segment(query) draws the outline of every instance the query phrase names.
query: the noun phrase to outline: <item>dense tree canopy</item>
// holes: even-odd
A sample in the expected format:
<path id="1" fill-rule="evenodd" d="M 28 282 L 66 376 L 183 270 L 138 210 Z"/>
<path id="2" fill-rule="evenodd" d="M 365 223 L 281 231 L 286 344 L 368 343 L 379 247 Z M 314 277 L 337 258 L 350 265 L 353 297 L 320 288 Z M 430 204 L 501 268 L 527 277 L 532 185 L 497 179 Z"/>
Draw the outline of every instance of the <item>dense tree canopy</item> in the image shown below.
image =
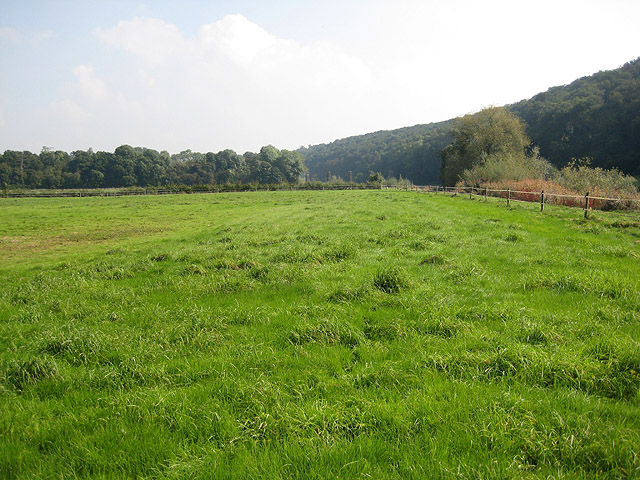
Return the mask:
<path id="1" fill-rule="evenodd" d="M 204 154 L 187 150 L 174 155 L 149 149 L 122 145 L 113 152 L 74 151 L 70 153 L 43 148 L 39 155 L 30 152 L 6 151 L 0 155 L 0 185 L 34 188 L 111 188 L 136 186 L 145 187 L 174 184 L 195 185 L 234 183 L 296 183 L 307 170 L 302 156 L 297 152 L 278 149 L 270 145 L 262 148 L 259 154 L 248 152 L 242 156 L 229 149 L 217 153 L 209 152 Z"/>
<path id="2" fill-rule="evenodd" d="M 433 184 L 439 182 L 440 168 L 439 151 L 451 141 L 448 133 L 450 121 L 387 131 L 382 131 L 338 140 L 331 143 L 301 148 L 297 151 L 302 154 L 309 169 L 312 179 L 325 180 L 329 173 L 348 181 L 350 170 L 352 179 L 357 182 L 366 182 L 372 172 L 379 172 L 388 177 L 397 177 L 401 176 L 419 184 Z"/>
<path id="3" fill-rule="evenodd" d="M 627 174 L 640 176 L 640 58 L 616 70 L 600 72 L 577 80 L 568 85 L 553 88 L 532 98 L 507 107 L 525 121 L 528 126 L 527 132 L 535 144 L 539 146 L 541 155 L 558 167 L 563 167 L 574 159 L 589 157 L 593 167 L 616 168 Z"/>

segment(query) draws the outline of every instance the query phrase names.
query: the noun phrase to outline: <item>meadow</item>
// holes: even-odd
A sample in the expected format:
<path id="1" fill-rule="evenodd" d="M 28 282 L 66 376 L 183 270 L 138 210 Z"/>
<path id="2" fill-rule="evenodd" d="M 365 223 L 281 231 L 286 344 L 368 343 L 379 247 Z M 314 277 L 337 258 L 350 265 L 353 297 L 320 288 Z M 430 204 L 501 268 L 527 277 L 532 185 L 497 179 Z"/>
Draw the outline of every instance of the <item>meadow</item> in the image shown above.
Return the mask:
<path id="1" fill-rule="evenodd" d="M 580 211 L 550 205 L 542 214 L 536 204 L 516 204 L 404 191 L 320 191 L 312 192 L 259 192 L 106 198 L 0 199 L 0 478 L 418 478 L 423 479 L 536 478 L 607 479 L 640 477 L 640 222 L 598 211 L 585 221 Z"/>

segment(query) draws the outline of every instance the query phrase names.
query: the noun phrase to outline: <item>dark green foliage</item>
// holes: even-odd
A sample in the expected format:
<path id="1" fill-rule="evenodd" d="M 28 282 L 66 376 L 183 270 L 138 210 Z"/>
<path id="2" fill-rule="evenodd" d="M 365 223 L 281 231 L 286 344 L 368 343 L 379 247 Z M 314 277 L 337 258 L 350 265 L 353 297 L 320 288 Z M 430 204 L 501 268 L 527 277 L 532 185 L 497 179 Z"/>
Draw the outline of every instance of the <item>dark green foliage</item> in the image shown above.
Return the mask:
<path id="1" fill-rule="evenodd" d="M 312 179 L 325 180 L 330 171 L 333 179 L 349 180 L 350 171 L 354 182 L 366 182 L 372 172 L 379 172 L 388 177 L 402 176 L 418 184 L 437 184 L 441 177 L 441 151 L 453 140 L 449 134 L 453 120 L 372 133 L 338 140 L 331 143 L 300 148 L 295 152 L 265 146 L 257 153 L 237 154 L 231 150 L 203 154 L 187 150 L 175 155 L 146 148 L 118 147 L 114 153 L 86 151 L 75 151 L 69 154 L 44 148 L 39 155 L 28 152 L 6 151 L 0 155 L 0 185 L 17 186 L 29 188 L 86 188 L 138 186 L 142 187 L 177 184 L 190 186 L 235 183 L 295 183 L 308 167 Z M 609 169 L 616 168 L 627 175 L 640 176 L 640 58 L 616 70 L 602 72 L 577 80 L 569 85 L 554 87 L 529 99 L 506 107 L 525 122 L 527 134 L 539 149 L 541 157 L 560 168 L 577 158 L 591 158 L 593 167 Z M 538 172 L 547 167 L 537 161 L 530 162 L 523 171 L 522 162 L 506 161 L 517 177 L 532 169 Z M 481 175 L 492 175 L 495 166 L 490 161 Z M 456 178 L 445 176 L 445 183 L 455 183 Z"/>
<path id="2" fill-rule="evenodd" d="M 374 172 L 376 173 L 371 173 L 368 178 L 367 183 L 374 185 L 381 185 L 384 181 L 385 180 L 383 175 L 379 172 Z"/>
<path id="3" fill-rule="evenodd" d="M 527 131 L 535 145 L 539 146 L 541 155 L 560 168 L 575 158 L 593 158 L 593 166 L 607 169 L 616 168 L 629 175 L 640 176 L 640 59 L 636 59 L 615 70 L 601 72 L 575 81 L 568 85 L 555 87 L 534 97 L 507 107 L 528 125 Z"/>
<path id="4" fill-rule="evenodd" d="M 272 184 L 297 183 L 306 170 L 303 157 L 297 152 L 278 149 L 270 145 L 262 148 L 259 154 L 248 152 L 241 156 L 230 150 L 203 154 L 187 150 L 174 155 L 149 149 L 122 145 L 113 152 L 74 151 L 70 154 L 43 149 L 39 156 L 28 152 L 5 151 L 0 157 L 0 185 L 29 188 L 102 188 L 151 187 L 171 185 L 195 186 L 239 183 Z"/>
<path id="5" fill-rule="evenodd" d="M 440 159 L 439 152 L 451 141 L 448 133 L 451 122 L 442 122 L 425 125 L 421 125 L 389 131 L 383 131 L 337 140 L 331 143 L 300 148 L 298 152 L 302 153 L 312 179 L 325 180 L 328 172 L 348 182 L 350 170 L 354 182 L 366 182 L 374 171 L 388 177 L 402 176 L 418 184 L 433 184 L 439 182 L 440 170 Z"/>
<path id="6" fill-rule="evenodd" d="M 502 162 L 524 163 L 526 147 L 531 143 L 525 132 L 525 127 L 517 117 L 504 108 L 496 107 L 489 107 L 475 114 L 465 116 L 456 120 L 451 129 L 451 135 L 454 141 L 442 150 L 442 167 L 441 178 L 444 185 L 454 185 L 461 179 L 464 172 L 470 170 L 479 163 L 497 159 Z"/>

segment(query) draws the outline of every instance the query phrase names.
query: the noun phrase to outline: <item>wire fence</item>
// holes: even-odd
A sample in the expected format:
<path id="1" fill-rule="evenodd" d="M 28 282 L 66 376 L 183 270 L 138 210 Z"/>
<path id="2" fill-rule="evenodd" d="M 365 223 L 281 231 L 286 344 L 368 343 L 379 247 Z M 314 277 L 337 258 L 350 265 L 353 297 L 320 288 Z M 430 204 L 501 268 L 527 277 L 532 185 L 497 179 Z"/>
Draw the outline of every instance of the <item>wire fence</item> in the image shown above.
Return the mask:
<path id="1" fill-rule="evenodd" d="M 503 199 L 508 206 L 512 202 L 540 203 L 540 211 L 544 211 L 546 206 L 555 205 L 583 209 L 584 217 L 588 218 L 590 211 L 597 210 L 637 218 L 640 211 L 640 198 L 604 197 L 591 195 L 587 192 L 583 195 L 560 194 L 541 191 L 528 191 L 505 189 L 493 189 L 481 187 L 467 187 L 420 186 L 413 187 L 422 191 L 458 195 L 469 195 L 470 198 L 477 197 L 486 199 L 495 198 Z"/>
<path id="2" fill-rule="evenodd" d="M 6 190 L 0 193 L 0 197 L 7 198 L 63 198 L 86 197 L 108 197 L 154 195 L 190 194 L 213 193 L 230 193 L 263 191 L 298 191 L 321 190 L 378 190 L 382 188 L 392 188 L 394 186 L 358 184 L 317 184 L 286 185 L 224 185 L 208 188 L 192 187 L 149 188 L 79 189 L 57 190 Z"/>
<path id="3" fill-rule="evenodd" d="M 316 182 L 296 185 L 221 185 L 209 188 L 179 186 L 159 188 L 90 189 L 56 190 L 4 190 L 1 196 L 5 198 L 59 198 L 82 197 L 111 197 L 149 195 L 191 194 L 206 193 L 224 193 L 266 191 L 306 191 L 329 190 L 398 190 L 448 194 L 453 196 L 467 195 L 471 198 L 496 198 L 504 200 L 508 206 L 512 202 L 539 203 L 541 212 L 546 206 L 555 205 L 582 209 L 586 219 L 590 211 L 597 210 L 638 218 L 637 214 L 640 210 L 640 198 L 621 198 L 594 196 L 588 193 L 581 195 L 560 194 L 542 191 L 529 191 L 505 189 L 495 189 L 480 187 L 465 187 L 461 186 L 449 187 L 434 185 L 419 186 L 415 185 L 377 185 L 348 183 L 342 184 L 328 184 Z"/>

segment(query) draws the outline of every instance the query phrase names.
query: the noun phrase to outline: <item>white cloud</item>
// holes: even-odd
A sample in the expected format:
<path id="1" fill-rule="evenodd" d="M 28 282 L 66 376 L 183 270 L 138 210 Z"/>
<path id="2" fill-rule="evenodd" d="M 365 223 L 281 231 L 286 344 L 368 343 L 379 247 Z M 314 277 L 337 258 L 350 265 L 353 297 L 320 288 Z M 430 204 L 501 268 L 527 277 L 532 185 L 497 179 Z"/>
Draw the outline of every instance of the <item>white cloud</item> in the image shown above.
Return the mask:
<path id="1" fill-rule="evenodd" d="M 357 58 L 328 43 L 301 44 L 295 41 L 277 38 L 241 15 L 230 15 L 217 22 L 203 25 L 195 37 L 185 38 L 175 26 L 156 19 L 137 18 L 127 22 L 120 22 L 112 29 L 95 29 L 95 36 L 108 45 L 133 55 L 135 67 L 115 75 L 106 69 L 99 74 L 93 65 L 79 65 L 73 68 L 74 80 L 67 88 L 65 96 L 50 105 L 50 112 L 92 135 L 94 148 L 111 149 L 120 144 L 130 142 L 154 148 L 178 151 L 187 148 L 204 151 L 232 148 L 240 152 L 259 149 L 262 145 L 273 143 L 282 148 L 296 148 L 295 139 L 320 140 L 346 134 L 344 124 L 361 114 L 364 93 L 370 88 L 372 79 L 369 67 Z M 88 122 L 99 135 L 89 133 Z M 315 138 L 308 133 L 310 129 L 317 132 Z"/>
<path id="2" fill-rule="evenodd" d="M 93 103 L 105 102 L 110 101 L 110 93 L 105 81 L 95 76 L 95 71 L 93 65 L 79 65 L 73 68 L 73 73 L 77 80 L 74 87 L 77 91 L 77 93 Z"/>
<path id="3" fill-rule="evenodd" d="M 53 116 L 64 122 L 78 125 L 79 124 L 84 123 L 91 119 L 93 115 L 84 109 L 76 102 L 70 99 L 65 99 L 53 102 L 49 105 L 49 109 Z"/>
<path id="4" fill-rule="evenodd" d="M 49 117 L 61 137 L 73 131 L 76 144 L 111 150 L 123 142 L 176 152 L 188 148 L 205 152 L 231 148 L 241 153 L 271 143 L 282 148 L 329 141 L 350 135 L 448 119 L 490 105 L 514 102 L 599 69 L 613 68 L 636 57 L 640 38 L 631 10 L 640 12 L 640 7 L 617 8 L 626 0 L 613 0 L 611 9 L 594 0 L 539 1 L 533 9 L 511 0 L 428 2 L 421 0 L 376 0 L 360 10 L 347 31 L 304 43 L 272 33 L 241 15 L 228 15 L 217 21 L 200 25 L 192 35 L 169 22 L 141 16 L 93 31 L 96 40 L 111 51 L 90 56 L 91 62 L 73 66 L 72 80 L 49 106 Z M 20 32 L 8 28 L 0 29 L 0 39 L 20 38 Z M 140 6 L 139 16 L 153 9 Z M 343 10 L 327 5 L 336 15 Z M 60 144 L 55 138 L 41 143 Z"/>
<path id="5" fill-rule="evenodd" d="M 8 27 L 0 27 L 0 40 L 4 40 L 14 44 L 29 43 L 32 45 L 36 46 L 43 42 L 47 41 L 56 37 L 56 33 L 50 30 L 32 32 L 24 31 L 20 29 Z"/>
<path id="6" fill-rule="evenodd" d="M 234 61 L 241 65 L 247 66 L 260 57 L 270 57 L 279 50 L 285 50 L 291 46 L 291 42 L 279 40 L 274 36 L 269 34 L 256 24 L 249 21 L 242 15 L 228 15 L 218 22 L 201 26 L 199 42 L 204 46 L 216 49 Z"/>
<path id="7" fill-rule="evenodd" d="M 14 43 L 20 42 L 21 36 L 17 29 L 8 27 L 0 27 L 0 40 L 5 40 Z"/>
<path id="8" fill-rule="evenodd" d="M 182 37 L 176 26 L 157 19 L 137 17 L 130 21 L 121 21 L 114 28 L 106 30 L 98 28 L 94 30 L 95 36 L 108 44 L 122 49 L 153 63 L 159 63 L 167 59 L 173 54 L 181 50 L 185 46 Z"/>
<path id="9" fill-rule="evenodd" d="M 640 2 L 617 0 L 606 3 L 595 0 L 540 0 L 534 4 L 506 0 L 427 2 L 420 0 L 377 1 L 364 22 L 368 34 L 363 34 L 363 40 L 355 49 L 367 63 L 379 67 L 375 71 L 383 96 L 396 95 L 390 105 L 382 107 L 398 122 L 409 123 L 412 116 L 417 121 L 442 120 L 493 104 L 501 105 L 527 98 L 552 86 L 564 84 L 602 69 L 615 68 L 639 55 L 640 31 L 635 25 L 640 9 Z M 410 93 L 414 95 L 413 107 L 403 114 L 392 105 L 398 100 L 406 104 Z M 379 35 L 369 35 L 372 30 Z"/>
<path id="10" fill-rule="evenodd" d="M 57 37 L 58 35 L 54 32 L 50 30 L 44 30 L 46 31 L 37 32 L 32 35 L 32 39 L 34 43 L 38 43 L 50 40 Z"/>

